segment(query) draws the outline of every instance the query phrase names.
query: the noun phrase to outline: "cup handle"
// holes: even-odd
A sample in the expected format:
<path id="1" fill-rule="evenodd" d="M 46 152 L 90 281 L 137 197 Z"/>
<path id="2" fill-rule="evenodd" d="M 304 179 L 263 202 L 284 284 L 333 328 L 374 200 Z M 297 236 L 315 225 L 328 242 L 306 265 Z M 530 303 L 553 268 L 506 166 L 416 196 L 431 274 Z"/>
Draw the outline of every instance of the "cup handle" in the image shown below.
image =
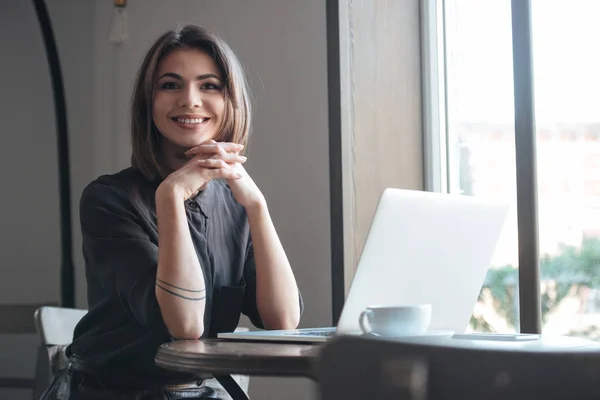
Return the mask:
<path id="1" fill-rule="evenodd" d="M 359 319 L 359 323 L 361 330 L 364 334 L 373 334 L 372 331 L 371 327 L 368 321 L 368 317 L 371 313 L 371 309 L 365 309 L 360 315 Z"/>

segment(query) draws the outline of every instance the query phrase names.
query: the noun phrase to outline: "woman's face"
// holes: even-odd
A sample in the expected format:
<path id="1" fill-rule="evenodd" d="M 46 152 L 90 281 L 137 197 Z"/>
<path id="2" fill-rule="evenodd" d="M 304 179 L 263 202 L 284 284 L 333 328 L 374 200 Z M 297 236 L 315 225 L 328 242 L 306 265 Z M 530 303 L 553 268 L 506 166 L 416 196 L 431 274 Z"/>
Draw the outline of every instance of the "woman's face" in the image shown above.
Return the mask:
<path id="1" fill-rule="evenodd" d="M 163 138 L 162 143 L 163 154 L 169 159 L 184 159 L 183 152 L 204 142 L 215 138 L 218 134 L 224 116 L 225 104 L 222 79 L 220 72 L 213 59 L 207 53 L 194 49 L 180 49 L 172 52 L 165 57 L 159 64 L 153 102 L 153 120 Z"/>

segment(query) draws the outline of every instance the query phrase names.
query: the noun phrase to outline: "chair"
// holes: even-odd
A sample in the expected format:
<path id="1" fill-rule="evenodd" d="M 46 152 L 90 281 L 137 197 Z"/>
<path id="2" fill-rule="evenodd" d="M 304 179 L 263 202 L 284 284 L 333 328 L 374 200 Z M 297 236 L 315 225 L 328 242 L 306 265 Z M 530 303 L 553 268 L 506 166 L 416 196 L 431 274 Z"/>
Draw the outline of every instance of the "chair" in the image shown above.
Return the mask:
<path id="1" fill-rule="evenodd" d="M 74 329 L 79 321 L 87 312 L 87 310 L 56 307 L 40 307 L 35 312 L 34 316 L 35 328 L 39 338 L 38 351 L 36 363 L 35 384 L 33 392 L 33 399 L 38 400 L 49 385 L 52 379 L 53 375 L 67 364 L 67 359 L 65 353 L 66 347 L 72 342 Z"/>
<path id="2" fill-rule="evenodd" d="M 408 355 L 394 349 L 392 345 L 384 345 L 365 340 L 341 336 L 326 343 L 321 351 L 315 372 L 318 385 L 319 399 L 331 399 L 358 400 L 368 399 L 379 400 L 427 400 L 428 365 L 425 359 L 421 357 Z"/>
<path id="3" fill-rule="evenodd" d="M 34 315 L 35 327 L 39 340 L 36 368 L 36 373 L 33 394 L 33 399 L 38 400 L 49 385 L 54 374 L 67 365 L 68 361 L 64 351 L 72 341 L 75 327 L 88 310 L 56 307 L 41 307 L 36 310 Z M 249 376 L 233 375 L 232 377 L 246 394 L 249 388 Z M 206 384 L 217 389 L 221 388 L 218 382 L 214 379 L 209 379 Z M 247 328 L 239 327 L 235 331 L 247 331 Z"/>
<path id="4" fill-rule="evenodd" d="M 600 399 L 600 350 L 577 348 L 558 350 L 527 350 L 519 344 L 513 347 L 494 344 L 471 347 L 450 342 L 427 343 L 414 341 L 398 341 L 359 337 L 339 337 L 326 344 L 321 354 L 317 370 L 321 399 L 341 398 L 348 399 L 370 398 L 377 399 L 437 400 L 442 399 L 510 399 L 519 400 L 542 398 L 546 400 L 563 399 Z M 394 390 L 405 397 L 390 395 Z"/>

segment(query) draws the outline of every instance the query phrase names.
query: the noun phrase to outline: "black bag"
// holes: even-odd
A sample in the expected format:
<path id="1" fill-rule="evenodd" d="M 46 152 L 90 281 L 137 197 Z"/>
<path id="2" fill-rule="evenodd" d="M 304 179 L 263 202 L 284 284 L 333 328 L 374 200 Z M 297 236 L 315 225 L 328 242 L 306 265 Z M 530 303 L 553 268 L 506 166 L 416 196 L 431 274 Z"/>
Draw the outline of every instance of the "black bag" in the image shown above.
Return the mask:
<path id="1" fill-rule="evenodd" d="M 49 387 L 43 394 L 40 400 L 139 400 L 169 400 L 192 399 L 221 399 L 218 394 L 213 388 L 203 385 L 200 381 L 196 385 L 192 383 L 178 387 L 157 387 L 142 389 L 109 386 L 101 379 L 95 376 L 74 368 L 71 362 L 67 367 L 60 370 L 54 377 Z"/>

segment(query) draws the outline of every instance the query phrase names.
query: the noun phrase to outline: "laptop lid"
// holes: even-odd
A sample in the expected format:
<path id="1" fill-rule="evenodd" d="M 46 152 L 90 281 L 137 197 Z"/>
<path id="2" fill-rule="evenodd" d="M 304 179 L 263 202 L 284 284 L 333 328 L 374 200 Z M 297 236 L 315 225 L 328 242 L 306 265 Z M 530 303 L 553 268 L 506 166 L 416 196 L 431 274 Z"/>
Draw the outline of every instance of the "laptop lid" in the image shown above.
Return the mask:
<path id="1" fill-rule="evenodd" d="M 432 330 L 450 330 L 461 333 L 466 329 L 481 288 L 509 209 L 509 205 L 486 201 L 474 197 L 388 188 L 382 193 L 337 327 L 338 334 L 360 332 L 358 321 L 360 313 L 369 305 L 389 305 L 432 304 Z"/>

